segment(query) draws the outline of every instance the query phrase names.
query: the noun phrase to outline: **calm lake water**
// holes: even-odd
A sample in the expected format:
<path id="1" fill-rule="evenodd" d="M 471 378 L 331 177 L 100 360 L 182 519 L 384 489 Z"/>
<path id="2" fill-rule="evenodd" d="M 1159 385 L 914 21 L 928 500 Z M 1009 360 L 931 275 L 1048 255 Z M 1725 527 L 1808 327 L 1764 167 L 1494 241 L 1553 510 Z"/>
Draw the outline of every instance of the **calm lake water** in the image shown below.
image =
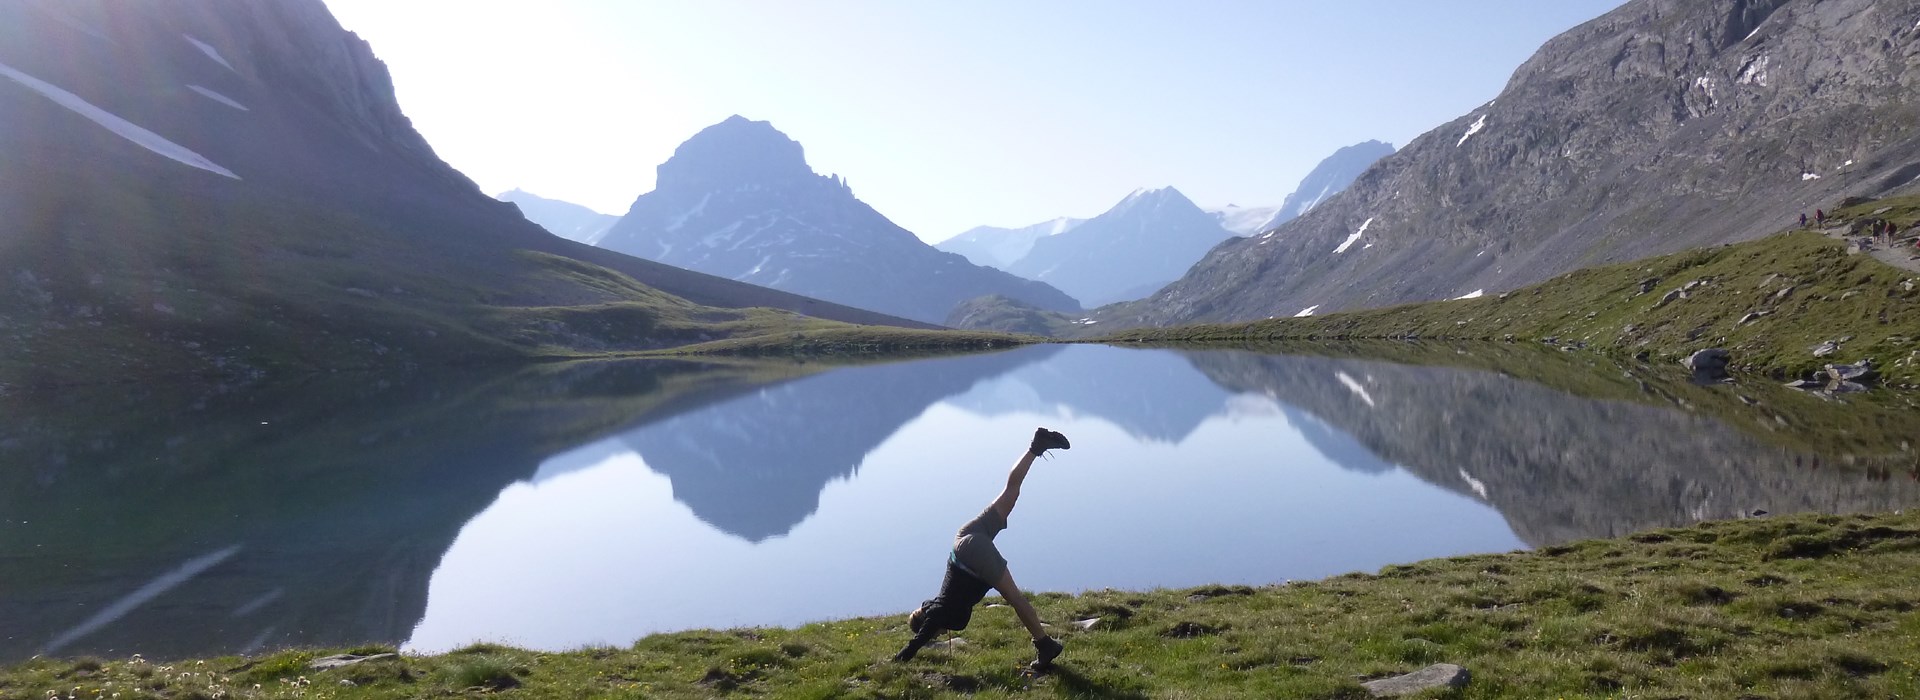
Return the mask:
<path id="1" fill-rule="evenodd" d="M 936 591 L 953 530 L 991 501 L 1038 424 L 1066 432 L 1075 447 L 1036 464 L 1000 545 L 1023 588 L 1042 591 L 1280 583 L 1456 554 L 1506 551 L 1755 512 L 1894 510 L 1920 502 L 1920 484 L 1831 467 L 1694 413 L 1638 403 L 1588 400 L 1491 372 L 1240 352 L 1069 346 L 826 370 L 624 362 L 472 377 L 344 378 L 245 391 L 47 399 L 0 431 L 0 661 L 41 653 L 170 656 L 244 652 L 288 645 L 383 641 L 430 653 L 482 640 L 558 650 L 689 628 L 777 625 L 905 611 Z"/>

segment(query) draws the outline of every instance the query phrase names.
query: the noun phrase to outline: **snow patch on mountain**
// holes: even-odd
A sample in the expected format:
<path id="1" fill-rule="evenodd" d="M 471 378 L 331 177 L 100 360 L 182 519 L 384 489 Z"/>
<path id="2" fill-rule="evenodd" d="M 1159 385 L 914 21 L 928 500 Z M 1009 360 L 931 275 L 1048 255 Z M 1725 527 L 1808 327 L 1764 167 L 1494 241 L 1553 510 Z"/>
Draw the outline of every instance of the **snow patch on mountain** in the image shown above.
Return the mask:
<path id="1" fill-rule="evenodd" d="M 1481 289 L 1453 298 L 1453 300 L 1462 300 L 1475 299 L 1484 296 L 1484 289 Z"/>
<path id="2" fill-rule="evenodd" d="M 1313 305 L 1315 306 L 1310 306 L 1293 315 L 1296 318 L 1312 317 L 1320 305 Z"/>
<path id="3" fill-rule="evenodd" d="M 238 72 L 219 52 L 216 48 L 190 35 L 183 34 L 182 37 L 192 44 L 211 59 L 231 71 L 237 74 Z"/>
<path id="4" fill-rule="evenodd" d="M 1347 238 L 1338 246 L 1334 249 L 1333 254 L 1343 253 L 1362 237 L 1375 219 L 1370 217 L 1360 226 L 1358 230 Z"/>
<path id="5" fill-rule="evenodd" d="M 1483 130 L 1486 124 L 1487 115 L 1481 114 L 1460 138 L 1456 145 L 1457 146 L 1463 145 L 1466 140 Z"/>
<path id="6" fill-rule="evenodd" d="M 705 194 L 694 207 L 676 216 L 666 227 L 666 231 L 675 231 L 680 229 L 688 219 L 703 214 L 712 197 L 712 192 Z"/>
<path id="7" fill-rule="evenodd" d="M 228 97 L 210 89 L 197 85 L 187 85 L 189 89 L 203 96 L 227 106 L 243 111 L 250 111 L 250 109 L 242 104 Z"/>
<path id="8" fill-rule="evenodd" d="M 58 104 L 91 120 L 119 136 L 156 153 L 181 163 L 238 180 L 238 175 L 200 155 L 153 132 L 108 112 L 65 90 L 0 63 L 0 74 L 43 95 Z"/>
<path id="9" fill-rule="evenodd" d="M 1821 176 L 1815 173 L 1809 172 L 1804 172 L 1801 176 L 1802 181 L 1816 180 L 1821 178 Z"/>

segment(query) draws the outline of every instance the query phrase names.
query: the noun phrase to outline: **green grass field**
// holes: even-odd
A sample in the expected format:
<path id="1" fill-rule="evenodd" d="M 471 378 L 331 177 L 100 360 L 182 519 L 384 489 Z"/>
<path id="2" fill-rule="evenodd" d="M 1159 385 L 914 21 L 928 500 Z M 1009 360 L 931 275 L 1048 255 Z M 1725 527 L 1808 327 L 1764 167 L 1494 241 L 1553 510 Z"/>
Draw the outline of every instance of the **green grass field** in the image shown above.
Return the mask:
<path id="1" fill-rule="evenodd" d="M 1360 698 L 1362 680 L 1408 672 L 1436 662 L 1460 663 L 1474 674 L 1466 688 L 1429 694 L 1451 698 L 1912 698 L 1920 694 L 1920 588 L 1911 584 L 1920 561 L 1920 514 L 1870 516 L 1802 516 L 1719 522 L 1524 552 L 1437 559 L 1322 580 L 1261 587 L 1213 586 L 1194 589 L 1037 595 L 1036 605 L 1068 649 L 1054 671 L 1034 676 L 1023 669 L 1032 649 L 1008 608 L 980 610 L 959 643 L 899 664 L 887 659 L 908 637 L 903 614 L 826 622 L 799 627 L 693 631 L 650 636 L 626 648 L 604 647 L 549 654 L 486 643 L 434 656 L 405 655 L 329 671 L 308 670 L 308 660 L 341 651 L 380 652 L 387 648 L 289 650 L 255 658 L 165 659 L 36 659 L 0 670 L 0 698 L 399 698 L 500 694 L 507 697 L 789 698 L 1042 697 L 1123 698 L 1249 697 Z M 1094 618 L 1100 620 L 1085 631 L 1071 623 Z"/>

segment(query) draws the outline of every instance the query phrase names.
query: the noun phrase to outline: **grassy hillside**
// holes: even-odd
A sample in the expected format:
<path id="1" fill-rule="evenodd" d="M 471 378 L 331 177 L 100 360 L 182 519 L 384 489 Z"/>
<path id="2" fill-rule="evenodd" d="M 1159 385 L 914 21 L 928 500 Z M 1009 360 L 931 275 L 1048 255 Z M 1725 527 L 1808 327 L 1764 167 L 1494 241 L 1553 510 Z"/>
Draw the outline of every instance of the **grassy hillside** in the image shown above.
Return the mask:
<path id="1" fill-rule="evenodd" d="M 1783 380 L 1802 376 L 1828 363 L 1849 363 L 1872 357 L 1879 365 L 1889 385 L 1920 386 L 1920 274 L 1895 268 L 1865 255 L 1850 255 L 1843 243 L 1812 232 L 1790 232 L 1755 241 L 1582 270 L 1537 285 L 1475 299 L 1427 303 L 1322 316 L 1115 332 L 1099 341 L 1231 341 L 1289 339 L 1419 338 L 1545 342 L 1661 361 L 1677 361 L 1702 348 L 1717 347 L 1731 350 L 1735 368 Z M 1861 205 L 1848 211 L 1859 213 L 1892 207 L 1883 215 L 1908 225 L 1920 214 L 1920 196 Z M 1827 340 L 1842 341 L 1836 355 L 1816 359 L 1811 349 Z"/>
<path id="2" fill-rule="evenodd" d="M 1439 559 L 1317 581 L 1268 586 L 1034 596 L 1041 614 L 1068 646 L 1054 671 L 1036 676 L 1023 671 L 1032 651 L 1009 609 L 982 609 L 960 641 L 900 664 L 887 659 L 908 638 L 904 614 L 828 622 L 792 629 L 760 628 L 659 634 L 627 646 L 545 654 L 484 643 L 438 656 L 400 656 L 329 671 L 309 670 L 308 660 L 341 650 L 294 650 L 258 658 L 131 659 L 36 659 L 0 671 L 0 696 L 163 698 L 272 697 L 394 698 L 495 692 L 507 697 L 988 697 L 1255 697 L 1364 698 L 1361 680 L 1408 672 L 1436 662 L 1460 663 L 1474 674 L 1465 689 L 1428 697 L 1489 698 L 1746 697 L 1913 697 L 1920 689 L 1920 593 L 1908 581 L 1920 558 L 1920 514 L 1871 516 L 1809 516 L 1721 522 L 1526 552 Z M 1069 623 L 1098 618 L 1089 630 Z"/>

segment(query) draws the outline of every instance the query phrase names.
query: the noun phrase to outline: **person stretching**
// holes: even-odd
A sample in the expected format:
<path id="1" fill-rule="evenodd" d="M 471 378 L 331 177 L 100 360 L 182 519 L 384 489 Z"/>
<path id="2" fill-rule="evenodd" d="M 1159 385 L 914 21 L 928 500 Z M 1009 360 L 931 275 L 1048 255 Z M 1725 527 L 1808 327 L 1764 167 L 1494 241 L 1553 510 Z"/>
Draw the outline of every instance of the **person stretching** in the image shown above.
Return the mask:
<path id="1" fill-rule="evenodd" d="M 912 659 L 918 651 L 942 632 L 964 630 L 969 623 L 973 607 L 982 600 L 989 588 L 997 590 L 1011 607 L 1032 637 L 1037 654 L 1035 668 L 1045 668 L 1063 651 L 1063 644 L 1047 635 L 1034 608 L 1019 589 L 993 541 L 996 535 L 1007 527 L 1007 519 L 1018 498 L 1021 486 L 1035 458 L 1051 449 L 1070 449 L 1069 440 L 1059 432 L 1038 427 L 1027 450 L 1011 470 L 1004 490 L 984 511 L 961 527 L 956 535 L 939 593 L 933 598 L 924 602 L 909 615 L 909 626 L 915 636 L 893 659 L 902 662 Z"/>

